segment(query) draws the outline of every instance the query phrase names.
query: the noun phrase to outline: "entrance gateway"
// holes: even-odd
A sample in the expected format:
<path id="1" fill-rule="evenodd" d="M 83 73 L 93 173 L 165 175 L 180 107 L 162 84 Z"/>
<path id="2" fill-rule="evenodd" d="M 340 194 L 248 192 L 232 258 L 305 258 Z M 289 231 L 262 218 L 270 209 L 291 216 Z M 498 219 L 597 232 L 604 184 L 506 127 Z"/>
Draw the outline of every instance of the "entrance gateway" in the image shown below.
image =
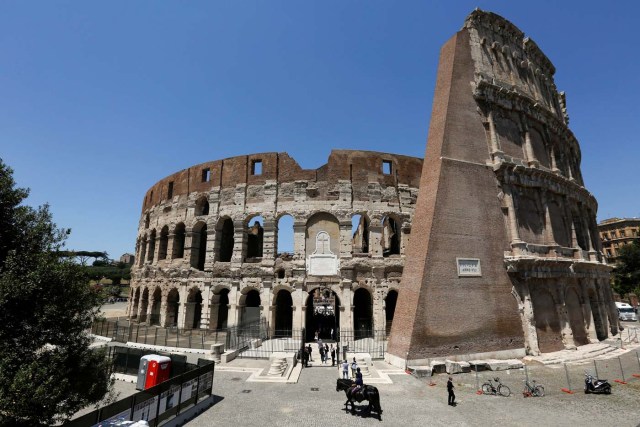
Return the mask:
<path id="1" fill-rule="evenodd" d="M 340 304 L 337 296 L 327 284 L 323 284 L 311 291 L 307 300 L 306 319 L 306 340 L 311 341 L 315 340 L 316 336 L 326 341 L 336 341 L 338 337 L 339 325 L 339 310 Z"/>

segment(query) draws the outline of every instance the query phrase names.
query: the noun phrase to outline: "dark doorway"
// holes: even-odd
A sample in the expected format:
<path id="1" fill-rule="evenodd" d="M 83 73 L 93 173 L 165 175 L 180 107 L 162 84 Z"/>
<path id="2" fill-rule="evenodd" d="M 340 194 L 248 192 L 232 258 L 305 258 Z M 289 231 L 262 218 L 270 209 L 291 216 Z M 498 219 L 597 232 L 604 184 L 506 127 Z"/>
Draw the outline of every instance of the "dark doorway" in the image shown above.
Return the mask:
<path id="1" fill-rule="evenodd" d="M 178 290 L 174 288 L 169 293 L 167 300 L 167 315 L 166 326 L 176 326 L 178 321 L 179 307 L 180 303 L 180 299 Z"/>
<path id="2" fill-rule="evenodd" d="M 293 304 L 291 293 L 286 290 L 280 290 L 276 297 L 275 306 L 275 336 L 280 337 L 290 337 L 292 333 L 292 328 L 293 312 L 292 308 Z"/>
<path id="3" fill-rule="evenodd" d="M 256 290 L 250 290 L 245 297 L 242 322 L 244 325 L 257 322 L 260 320 L 260 307 L 261 301 L 259 292 Z"/>
<path id="4" fill-rule="evenodd" d="M 385 332 L 388 337 L 391 331 L 397 300 L 398 292 L 394 290 L 389 291 L 385 300 L 385 321 L 386 319 Z"/>
<path id="5" fill-rule="evenodd" d="M 337 340 L 340 325 L 339 321 L 340 303 L 336 293 L 327 288 L 317 288 L 310 293 L 307 300 L 306 309 L 306 341 L 314 341 L 317 333 L 317 337 L 325 341 L 333 341 Z"/>
<path id="6" fill-rule="evenodd" d="M 216 329 L 224 329 L 228 327 L 228 321 L 229 289 L 222 289 L 219 294 L 217 321 Z"/>
<path id="7" fill-rule="evenodd" d="M 354 315 L 353 319 L 354 334 L 356 339 L 374 336 L 373 335 L 372 303 L 371 295 L 368 290 L 361 288 L 354 293 L 354 309 L 353 311 Z"/>
<path id="8" fill-rule="evenodd" d="M 230 262 L 232 257 L 234 244 L 234 229 L 233 222 L 230 218 L 226 218 L 223 222 L 221 229 L 220 238 L 219 262 Z"/>

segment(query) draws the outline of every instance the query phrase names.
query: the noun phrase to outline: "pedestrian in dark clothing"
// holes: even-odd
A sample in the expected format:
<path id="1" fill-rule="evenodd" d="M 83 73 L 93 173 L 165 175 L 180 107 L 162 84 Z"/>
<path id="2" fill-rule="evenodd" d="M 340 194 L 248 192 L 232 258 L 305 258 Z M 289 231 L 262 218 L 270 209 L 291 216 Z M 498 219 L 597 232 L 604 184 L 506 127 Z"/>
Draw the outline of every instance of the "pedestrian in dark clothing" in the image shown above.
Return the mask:
<path id="1" fill-rule="evenodd" d="M 331 353 L 332 362 L 332 366 L 335 366 L 336 353 L 336 349 L 331 344 L 330 355 Z"/>
<path id="2" fill-rule="evenodd" d="M 310 344 L 309 344 L 307 348 L 309 357 L 310 362 L 311 361 L 313 361 L 312 354 L 312 348 Z"/>
<path id="3" fill-rule="evenodd" d="M 309 356 L 308 349 L 306 348 L 304 348 L 302 356 L 303 360 L 303 367 L 308 367 Z"/>
<path id="4" fill-rule="evenodd" d="M 454 387 L 452 379 L 452 377 L 450 376 L 447 383 L 448 399 L 448 405 L 452 406 L 456 406 L 455 400 Z"/>
<path id="5" fill-rule="evenodd" d="M 324 347 L 321 346 L 319 349 L 321 360 L 321 361 L 324 365 L 325 361 L 325 352 Z"/>

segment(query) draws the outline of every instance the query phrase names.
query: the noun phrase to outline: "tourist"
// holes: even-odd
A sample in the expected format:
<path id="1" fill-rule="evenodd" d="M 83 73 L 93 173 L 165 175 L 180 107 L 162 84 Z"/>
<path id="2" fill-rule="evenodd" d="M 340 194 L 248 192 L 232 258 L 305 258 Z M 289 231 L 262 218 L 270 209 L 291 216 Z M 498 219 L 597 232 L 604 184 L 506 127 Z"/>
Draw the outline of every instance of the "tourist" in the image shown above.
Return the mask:
<path id="1" fill-rule="evenodd" d="M 362 370 L 358 367 L 356 370 L 354 387 L 353 388 L 352 393 L 356 393 L 357 392 L 362 388 L 363 384 L 363 377 L 361 371 Z"/>
<path id="2" fill-rule="evenodd" d="M 329 345 L 325 343 L 324 345 L 325 353 L 327 361 L 328 361 L 328 360 L 330 353 Z"/>
<path id="3" fill-rule="evenodd" d="M 322 364 L 326 363 L 325 362 L 325 358 L 326 356 L 325 351 L 323 346 L 320 346 L 319 349 L 319 351 L 321 359 Z"/>
<path id="4" fill-rule="evenodd" d="M 332 367 L 335 366 L 336 353 L 336 349 L 332 346 L 334 345 L 332 343 L 330 351 L 332 362 Z"/>
<path id="5" fill-rule="evenodd" d="M 452 378 L 453 377 L 449 376 L 447 384 L 448 398 L 448 405 L 452 406 L 456 406 L 455 400 L 454 387 L 453 383 Z"/>
<path id="6" fill-rule="evenodd" d="M 309 344 L 307 348 L 308 349 L 308 353 L 309 359 L 312 363 L 313 362 L 312 353 L 312 348 L 310 344 Z"/>
<path id="7" fill-rule="evenodd" d="M 305 347 L 302 353 L 303 368 L 304 367 L 308 367 L 309 356 L 308 349 Z"/>
<path id="8" fill-rule="evenodd" d="M 355 379 L 355 377 L 358 367 L 355 357 L 354 356 L 353 361 L 351 364 L 351 373 L 352 379 Z"/>
<path id="9" fill-rule="evenodd" d="M 348 370 L 349 372 L 349 365 L 346 358 L 342 364 L 343 375 L 343 379 L 349 379 Z"/>

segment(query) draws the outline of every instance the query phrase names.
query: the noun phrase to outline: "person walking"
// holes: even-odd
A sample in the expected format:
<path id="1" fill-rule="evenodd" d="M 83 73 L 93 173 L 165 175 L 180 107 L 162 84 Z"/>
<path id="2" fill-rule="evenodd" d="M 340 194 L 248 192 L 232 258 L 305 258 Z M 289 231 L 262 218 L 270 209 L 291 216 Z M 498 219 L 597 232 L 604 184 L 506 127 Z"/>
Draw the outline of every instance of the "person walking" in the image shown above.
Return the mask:
<path id="1" fill-rule="evenodd" d="M 453 383 L 452 378 L 453 377 L 449 376 L 447 384 L 448 398 L 448 405 L 452 406 L 456 406 L 455 400 L 454 387 Z"/>
<path id="2" fill-rule="evenodd" d="M 342 362 L 343 379 L 349 379 L 349 365 L 346 359 L 345 359 L 343 363 Z"/>
<path id="3" fill-rule="evenodd" d="M 335 366 L 336 353 L 336 349 L 332 346 L 334 345 L 332 343 L 330 350 L 331 357 L 332 361 L 332 367 Z"/>
<path id="4" fill-rule="evenodd" d="M 313 362 L 312 353 L 312 348 L 310 344 L 308 344 L 308 347 L 307 347 L 309 359 L 312 363 Z"/>
<path id="5" fill-rule="evenodd" d="M 352 379 L 355 379 L 356 375 L 356 370 L 357 372 L 358 366 L 355 357 L 354 357 L 352 362 L 351 365 L 351 373 Z"/>
<path id="6" fill-rule="evenodd" d="M 322 364 L 326 363 L 325 362 L 326 356 L 325 351 L 323 346 L 320 346 L 319 350 Z"/>

